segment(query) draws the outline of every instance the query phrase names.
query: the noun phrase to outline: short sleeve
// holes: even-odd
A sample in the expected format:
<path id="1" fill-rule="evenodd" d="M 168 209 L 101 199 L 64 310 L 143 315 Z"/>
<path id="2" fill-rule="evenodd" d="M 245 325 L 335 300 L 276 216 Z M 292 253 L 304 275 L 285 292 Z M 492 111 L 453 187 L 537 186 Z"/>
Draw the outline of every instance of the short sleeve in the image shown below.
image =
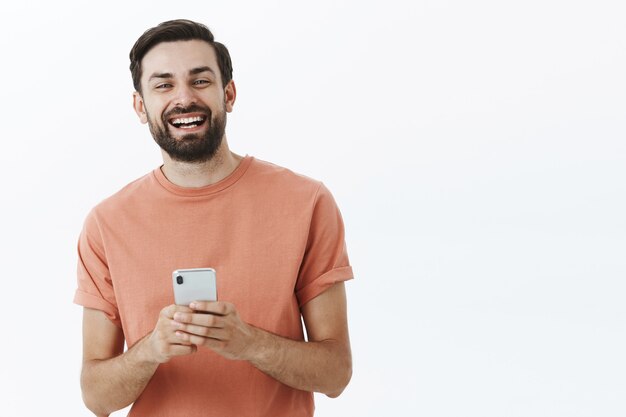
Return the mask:
<path id="1" fill-rule="evenodd" d="M 75 293 L 74 302 L 85 307 L 100 310 L 117 326 L 121 327 L 120 319 L 111 278 L 107 263 L 101 235 L 95 212 L 92 210 L 85 221 L 84 226 L 79 238 L 78 245 L 77 289 Z"/>
<path id="2" fill-rule="evenodd" d="M 349 262 L 345 240 L 344 226 L 341 214 L 331 193 L 324 185 L 320 184 L 315 200 L 311 218 L 306 248 L 296 284 L 296 296 L 301 307 L 337 282 L 345 281 L 353 278 L 353 272 Z"/>

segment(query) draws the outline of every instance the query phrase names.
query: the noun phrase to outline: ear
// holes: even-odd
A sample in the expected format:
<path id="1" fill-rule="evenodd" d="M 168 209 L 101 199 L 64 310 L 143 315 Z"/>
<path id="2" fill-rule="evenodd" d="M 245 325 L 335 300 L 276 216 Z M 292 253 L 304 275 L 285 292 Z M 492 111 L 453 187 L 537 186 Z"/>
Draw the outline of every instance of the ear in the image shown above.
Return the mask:
<path id="1" fill-rule="evenodd" d="M 148 120 L 146 112 L 145 105 L 140 93 L 136 91 L 134 92 L 133 93 L 133 107 L 140 120 L 141 124 L 146 124 Z"/>
<path id="2" fill-rule="evenodd" d="M 229 82 L 224 89 L 224 97 L 226 110 L 228 113 L 232 112 L 233 108 L 236 98 L 236 88 L 235 84 L 233 80 L 230 80 Z"/>

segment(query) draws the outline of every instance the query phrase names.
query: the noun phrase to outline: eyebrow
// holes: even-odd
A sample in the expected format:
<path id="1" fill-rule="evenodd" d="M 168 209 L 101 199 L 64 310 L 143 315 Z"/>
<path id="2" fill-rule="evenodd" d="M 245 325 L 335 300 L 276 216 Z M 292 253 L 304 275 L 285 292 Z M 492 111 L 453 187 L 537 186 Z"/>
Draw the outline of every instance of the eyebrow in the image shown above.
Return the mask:
<path id="1" fill-rule="evenodd" d="M 213 69 L 207 66 L 203 66 L 201 67 L 197 67 L 189 71 L 190 76 L 191 75 L 195 75 L 204 72 L 209 72 L 213 74 L 215 77 L 215 73 Z"/>
<path id="2" fill-rule="evenodd" d="M 196 75 L 205 72 L 209 72 L 214 76 L 216 75 L 214 70 L 211 68 L 207 66 L 200 66 L 202 67 L 197 67 L 192 69 L 189 71 L 189 75 Z M 148 81 L 150 81 L 155 78 L 164 79 L 174 78 L 172 73 L 164 72 L 166 73 L 154 73 L 150 76 Z"/>

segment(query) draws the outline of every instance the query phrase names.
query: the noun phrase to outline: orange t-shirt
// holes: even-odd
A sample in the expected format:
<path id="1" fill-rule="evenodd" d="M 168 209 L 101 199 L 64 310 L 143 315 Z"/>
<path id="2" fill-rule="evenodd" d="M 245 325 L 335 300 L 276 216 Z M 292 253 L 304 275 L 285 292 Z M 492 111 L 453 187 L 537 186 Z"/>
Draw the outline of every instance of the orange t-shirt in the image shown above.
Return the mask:
<path id="1" fill-rule="evenodd" d="M 154 329 L 161 308 L 174 303 L 171 274 L 175 269 L 209 267 L 216 269 L 218 298 L 234 304 L 243 320 L 255 326 L 290 339 L 304 340 L 299 308 L 335 283 L 353 278 L 346 250 L 342 219 L 333 197 L 323 184 L 276 165 L 246 156 L 229 176 L 218 183 L 198 188 L 179 187 L 168 181 L 159 168 L 135 181 L 96 206 L 87 217 L 78 244 L 78 285 L 74 303 L 103 311 L 111 321 L 122 328 L 129 347 Z M 174 358 L 160 366 L 131 409 L 129 416 L 274 416 L 312 416 L 314 408 L 312 393 L 290 388 L 258 370 L 245 361 L 228 360 L 206 348 L 200 348 L 196 354 Z"/>

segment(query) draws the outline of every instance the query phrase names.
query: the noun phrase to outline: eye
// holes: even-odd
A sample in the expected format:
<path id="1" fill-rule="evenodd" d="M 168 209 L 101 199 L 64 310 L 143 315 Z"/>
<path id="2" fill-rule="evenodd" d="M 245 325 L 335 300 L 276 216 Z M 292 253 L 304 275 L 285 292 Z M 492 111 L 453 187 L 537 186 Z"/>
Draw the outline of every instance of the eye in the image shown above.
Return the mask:
<path id="1" fill-rule="evenodd" d="M 195 80 L 193 84 L 196 85 L 203 85 L 210 84 L 210 81 L 205 79 L 201 79 L 199 80 Z"/>
<path id="2" fill-rule="evenodd" d="M 155 86 L 156 89 L 161 89 L 168 88 L 172 87 L 172 85 L 168 83 L 162 83 Z"/>

